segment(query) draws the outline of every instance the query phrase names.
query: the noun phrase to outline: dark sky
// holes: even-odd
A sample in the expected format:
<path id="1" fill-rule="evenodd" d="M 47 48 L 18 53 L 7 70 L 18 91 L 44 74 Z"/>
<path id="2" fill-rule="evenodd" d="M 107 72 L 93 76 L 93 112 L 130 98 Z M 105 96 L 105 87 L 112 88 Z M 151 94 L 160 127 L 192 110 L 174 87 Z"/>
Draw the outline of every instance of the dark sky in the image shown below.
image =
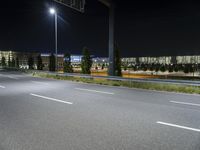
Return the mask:
<path id="1" fill-rule="evenodd" d="M 191 54 L 200 53 L 200 2 L 189 0 L 172 1 L 168 0 L 116 0 L 116 42 L 121 50 L 122 56 L 135 56 L 158 55 L 166 55 Z M 48 8 L 53 4 L 51 0 L 17 0 L 13 1 L 0 1 L 0 50 L 4 50 L 11 49 L 21 51 L 36 51 L 49 52 L 54 51 L 54 18 L 48 12 Z M 86 0 L 87 4 L 85 13 L 81 14 L 59 5 L 57 5 L 60 17 L 58 21 L 59 39 L 59 52 L 69 52 L 73 54 L 80 54 L 84 46 L 88 47 L 95 56 L 107 56 L 108 26 L 108 9 L 96 0 Z"/>

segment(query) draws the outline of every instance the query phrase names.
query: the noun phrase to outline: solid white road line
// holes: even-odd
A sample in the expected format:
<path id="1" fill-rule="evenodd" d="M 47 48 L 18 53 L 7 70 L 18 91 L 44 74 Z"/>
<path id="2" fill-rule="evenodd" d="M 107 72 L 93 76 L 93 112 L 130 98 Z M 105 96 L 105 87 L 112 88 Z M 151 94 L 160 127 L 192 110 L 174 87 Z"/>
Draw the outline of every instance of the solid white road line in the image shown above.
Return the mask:
<path id="1" fill-rule="evenodd" d="M 182 126 L 174 124 L 162 122 L 158 121 L 157 124 L 161 124 L 162 125 L 174 127 L 183 129 L 188 130 L 199 132 L 200 132 L 200 129 L 190 128 L 191 127 Z"/>
<path id="2" fill-rule="evenodd" d="M 5 86 L 1 86 L 0 84 L 0 88 L 5 88 Z"/>
<path id="3" fill-rule="evenodd" d="M 57 99 L 48 97 L 35 94 L 31 93 L 30 95 L 32 96 L 41 98 L 53 101 L 67 104 L 71 104 L 70 105 L 74 103 L 70 102 L 69 102 Z"/>
<path id="4" fill-rule="evenodd" d="M 50 85 L 48 83 L 36 81 L 30 81 L 37 84 L 48 85 Z"/>
<path id="5" fill-rule="evenodd" d="M 85 91 L 98 93 L 105 94 L 114 95 L 114 93 L 107 92 L 94 90 L 86 89 L 78 88 L 74 88 L 77 90 Z"/>
<path id="6" fill-rule="evenodd" d="M 200 107 L 200 104 L 191 103 L 183 102 L 173 101 L 169 101 L 172 103 L 180 104 L 185 105 L 197 106 Z"/>

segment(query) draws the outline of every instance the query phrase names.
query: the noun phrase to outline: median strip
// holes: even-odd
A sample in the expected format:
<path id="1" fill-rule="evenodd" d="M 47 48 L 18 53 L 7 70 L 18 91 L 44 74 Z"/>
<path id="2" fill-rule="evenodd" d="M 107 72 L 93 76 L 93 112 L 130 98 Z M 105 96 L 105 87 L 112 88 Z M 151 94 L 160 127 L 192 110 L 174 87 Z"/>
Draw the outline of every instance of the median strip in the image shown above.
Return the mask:
<path id="1" fill-rule="evenodd" d="M 49 78 L 63 80 L 67 80 L 79 82 L 97 84 L 104 85 L 119 86 L 133 88 L 137 88 L 150 90 L 165 91 L 172 92 L 185 93 L 196 94 L 200 94 L 200 86 L 198 86 L 184 85 L 186 84 L 180 85 L 180 83 L 176 85 L 177 84 L 162 83 L 154 82 L 156 83 L 150 82 L 146 82 L 146 80 L 133 80 L 127 81 L 127 79 L 122 79 L 121 81 L 116 79 L 116 80 L 108 78 L 104 78 L 88 76 L 89 77 L 85 76 L 85 77 L 80 75 L 80 76 L 73 75 L 58 74 L 54 74 L 46 72 L 37 72 L 32 74 L 34 75 L 32 76 L 38 77 Z"/>
<path id="2" fill-rule="evenodd" d="M 183 129 L 197 132 L 200 132 L 200 129 L 197 129 L 189 127 L 178 125 L 164 122 L 161 122 L 159 121 L 155 123 L 159 124 L 172 127 Z"/>
<path id="3" fill-rule="evenodd" d="M 78 88 L 74 88 L 77 90 L 85 91 L 98 93 L 105 94 L 114 95 L 114 93 L 107 92 L 94 90 L 86 89 Z"/>
<path id="4" fill-rule="evenodd" d="M 200 107 L 200 104 L 191 103 L 183 102 L 173 101 L 169 101 L 172 103 L 180 104 L 185 105 L 197 106 Z"/>
<path id="5" fill-rule="evenodd" d="M 70 105 L 74 103 L 70 102 L 69 102 L 57 99 L 44 96 L 31 93 L 30 95 L 32 96 L 41 98 L 53 101 L 67 104 L 71 104 Z"/>

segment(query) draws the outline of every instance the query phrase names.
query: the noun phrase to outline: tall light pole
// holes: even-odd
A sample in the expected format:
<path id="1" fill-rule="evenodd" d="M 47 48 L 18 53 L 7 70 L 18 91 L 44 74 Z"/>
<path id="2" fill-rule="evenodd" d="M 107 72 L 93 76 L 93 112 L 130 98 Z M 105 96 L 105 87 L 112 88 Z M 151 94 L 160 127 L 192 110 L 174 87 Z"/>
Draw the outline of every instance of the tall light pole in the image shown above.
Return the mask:
<path id="1" fill-rule="evenodd" d="M 50 8 L 49 10 L 50 14 L 54 15 L 55 17 L 55 52 L 56 54 L 55 59 L 55 63 L 56 71 L 58 71 L 58 57 L 57 59 L 58 51 L 58 43 L 57 28 L 57 12 L 55 8 Z"/>
<path id="2" fill-rule="evenodd" d="M 115 74 L 115 30 L 114 26 L 115 22 L 115 5 L 113 1 L 114 0 L 98 0 L 102 3 L 107 7 L 109 8 L 109 72 L 108 72 L 110 76 L 114 76 Z"/>

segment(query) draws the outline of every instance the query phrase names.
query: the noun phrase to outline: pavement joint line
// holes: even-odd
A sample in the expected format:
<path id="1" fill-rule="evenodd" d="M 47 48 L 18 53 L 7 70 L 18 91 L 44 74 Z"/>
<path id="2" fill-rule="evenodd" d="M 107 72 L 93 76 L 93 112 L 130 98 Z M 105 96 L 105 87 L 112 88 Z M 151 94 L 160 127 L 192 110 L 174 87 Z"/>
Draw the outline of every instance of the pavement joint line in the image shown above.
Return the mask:
<path id="1" fill-rule="evenodd" d="M 0 88 L 3 88 L 4 90 L 5 86 L 1 86 L 0 84 Z"/>
<path id="2" fill-rule="evenodd" d="M 162 125 L 173 127 L 187 130 L 198 132 L 200 132 L 200 129 L 197 129 L 189 127 L 179 125 L 175 124 L 168 123 L 159 121 L 158 121 L 155 123 Z"/>
<path id="3" fill-rule="evenodd" d="M 49 100 L 62 103 L 68 104 L 72 105 L 74 103 L 70 102 L 57 99 L 44 96 L 31 93 L 29 94 L 32 96 L 37 97 Z"/>
<path id="4" fill-rule="evenodd" d="M 0 74 L 0 76 L 5 77 L 12 79 L 14 79 L 18 80 L 19 78 L 8 75 Z"/>
<path id="5" fill-rule="evenodd" d="M 50 85 L 48 83 L 37 81 L 31 81 L 31 82 L 39 84 L 48 85 Z"/>
<path id="6" fill-rule="evenodd" d="M 77 90 L 85 91 L 98 93 L 105 94 L 114 95 L 114 93 L 101 91 L 94 90 L 88 89 L 78 88 L 74 88 Z"/>
<path id="7" fill-rule="evenodd" d="M 171 101 L 169 102 L 178 104 L 187 105 L 196 106 L 200 107 L 200 104 L 192 103 L 183 102 L 177 101 Z"/>
<path id="8" fill-rule="evenodd" d="M 12 76 L 7 76 L 8 78 L 17 80 L 20 79 Z"/>

